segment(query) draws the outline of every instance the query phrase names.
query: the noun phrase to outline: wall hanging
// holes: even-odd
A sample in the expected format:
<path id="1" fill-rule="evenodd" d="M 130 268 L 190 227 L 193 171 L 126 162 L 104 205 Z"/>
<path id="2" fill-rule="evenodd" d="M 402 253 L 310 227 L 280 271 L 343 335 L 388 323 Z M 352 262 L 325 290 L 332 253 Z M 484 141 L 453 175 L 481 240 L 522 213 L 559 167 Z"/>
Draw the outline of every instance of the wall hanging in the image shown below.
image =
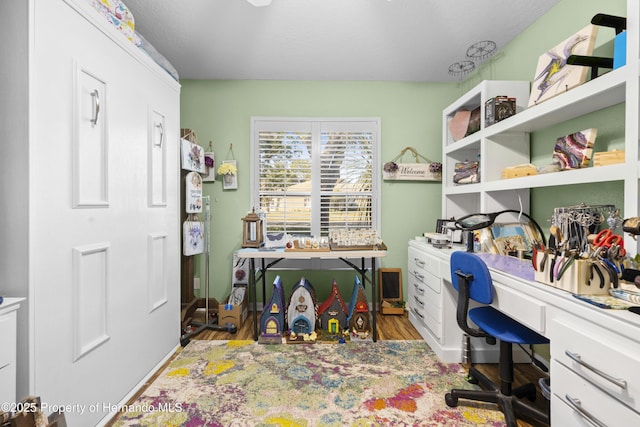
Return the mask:
<path id="1" fill-rule="evenodd" d="M 183 224 L 183 255 L 188 256 L 204 253 L 204 223 L 202 222 L 197 214 L 190 214 L 187 219 Z"/>
<path id="2" fill-rule="evenodd" d="M 214 153 L 212 149 L 212 143 L 210 140 L 208 147 L 208 151 L 204 151 L 204 157 L 205 171 L 202 175 L 203 182 L 214 182 L 216 174 L 215 165 L 215 158 Z"/>
<path id="3" fill-rule="evenodd" d="M 182 169 L 203 173 L 205 172 L 204 151 L 202 147 L 196 143 L 182 137 L 181 142 L 181 147 Z"/>
<path id="4" fill-rule="evenodd" d="M 383 179 L 388 180 L 432 181 L 441 181 L 442 177 L 442 164 L 438 162 L 433 162 L 425 157 L 418 153 L 416 149 L 412 147 L 405 147 L 392 161 L 388 162 L 383 165 Z M 401 163 L 399 162 L 408 150 L 413 156 L 416 163 Z M 420 163 L 421 158 L 426 163 Z"/>
<path id="5" fill-rule="evenodd" d="M 237 177 L 237 163 L 234 157 L 232 146 L 230 143 L 229 153 L 228 151 L 227 157 L 221 164 L 216 172 L 222 177 L 223 190 L 229 190 L 238 188 Z"/>
<path id="6" fill-rule="evenodd" d="M 197 213 L 202 212 L 202 179 L 199 173 L 195 172 L 190 172 L 186 175 L 185 184 L 185 195 L 186 199 L 185 206 L 185 211 L 188 213 Z"/>

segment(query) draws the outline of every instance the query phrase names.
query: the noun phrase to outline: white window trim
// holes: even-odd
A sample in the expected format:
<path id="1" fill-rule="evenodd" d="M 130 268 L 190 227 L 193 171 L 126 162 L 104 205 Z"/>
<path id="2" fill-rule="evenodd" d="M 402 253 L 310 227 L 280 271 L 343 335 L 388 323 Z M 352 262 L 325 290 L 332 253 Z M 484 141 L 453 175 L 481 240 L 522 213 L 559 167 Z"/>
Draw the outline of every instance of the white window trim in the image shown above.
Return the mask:
<path id="1" fill-rule="evenodd" d="M 314 137 L 318 136 L 321 122 L 372 122 L 375 134 L 375 142 L 373 150 L 373 164 L 372 176 L 376 178 L 372 180 L 372 204 L 373 226 L 382 236 L 381 211 L 381 204 L 380 200 L 382 179 L 381 174 L 381 117 L 272 117 L 252 116 L 250 120 L 250 130 L 251 134 L 250 147 L 250 161 L 251 173 L 250 196 L 251 206 L 259 206 L 259 178 L 255 172 L 258 170 L 259 152 L 257 145 L 259 130 L 265 130 L 264 122 L 272 122 L 276 125 L 285 122 L 300 123 L 300 125 L 312 124 L 312 132 Z M 307 263 L 302 268 L 309 269 L 351 269 L 339 260 L 334 260 L 336 265 L 328 265 L 330 261 L 326 260 L 320 266 L 320 262 Z M 315 181 L 312 190 L 312 203 L 318 207 L 320 195 L 320 181 Z M 289 263 L 290 259 L 275 268 L 284 270 L 300 268 L 300 264 Z M 315 217 L 311 221 L 319 221 L 319 218 Z M 315 144 L 313 150 L 320 149 Z M 313 166 L 320 168 L 319 164 Z M 275 130 L 281 130 L 280 126 Z M 314 152 L 314 158 L 318 154 Z"/>

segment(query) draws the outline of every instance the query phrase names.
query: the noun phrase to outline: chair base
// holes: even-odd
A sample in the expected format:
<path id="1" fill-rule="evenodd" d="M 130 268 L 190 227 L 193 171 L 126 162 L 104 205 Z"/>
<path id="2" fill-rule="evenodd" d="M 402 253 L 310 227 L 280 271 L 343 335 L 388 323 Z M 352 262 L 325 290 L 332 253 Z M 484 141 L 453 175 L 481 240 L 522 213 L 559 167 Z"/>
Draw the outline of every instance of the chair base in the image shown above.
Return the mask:
<path id="1" fill-rule="evenodd" d="M 549 414 L 542 411 L 535 407 L 528 404 L 520 399 L 524 397 L 533 402 L 536 397 L 536 389 L 535 384 L 529 383 L 512 390 L 511 394 L 506 394 L 489 379 L 472 366 L 469 368 L 469 375 L 474 379 L 478 381 L 485 390 L 476 390 L 454 389 L 445 395 L 445 402 L 450 407 L 456 407 L 458 404 L 458 399 L 466 399 L 497 404 L 505 417 L 507 427 L 517 427 L 516 419 L 518 414 L 519 415 L 534 419 L 549 425 L 550 421 Z M 501 386 L 509 391 L 511 384 L 502 384 Z"/>

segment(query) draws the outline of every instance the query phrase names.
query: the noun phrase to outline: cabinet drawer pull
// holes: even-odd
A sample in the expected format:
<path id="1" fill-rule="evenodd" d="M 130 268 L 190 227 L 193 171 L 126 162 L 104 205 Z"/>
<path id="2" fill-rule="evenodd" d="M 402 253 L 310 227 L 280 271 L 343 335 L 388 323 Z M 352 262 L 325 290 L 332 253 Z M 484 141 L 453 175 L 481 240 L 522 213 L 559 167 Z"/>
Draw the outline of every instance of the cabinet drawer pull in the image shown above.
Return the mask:
<path id="1" fill-rule="evenodd" d="M 91 120 L 92 125 L 97 125 L 99 116 L 100 108 L 100 103 L 99 94 L 98 90 L 93 90 L 91 93 L 92 98 L 94 102 L 93 103 L 93 117 Z"/>
<path id="2" fill-rule="evenodd" d="M 424 303 L 424 302 L 419 299 L 415 296 L 414 295 L 414 300 L 420 305 L 421 305 L 423 308 L 425 304 Z"/>
<path id="3" fill-rule="evenodd" d="M 580 400 L 572 397 L 566 393 L 565 397 L 567 402 L 571 408 L 579 414 L 587 421 L 593 425 L 597 427 L 608 427 L 596 418 L 590 413 L 585 409 L 583 408 Z"/>
<path id="4" fill-rule="evenodd" d="M 424 294 L 424 289 L 418 286 L 418 285 L 414 283 L 414 287 L 417 292 L 421 294 Z"/>
<path id="5" fill-rule="evenodd" d="M 418 258 L 414 258 L 414 262 L 420 267 L 424 267 L 425 265 L 425 261 Z"/>
<path id="6" fill-rule="evenodd" d="M 424 281 L 424 275 L 420 274 L 418 271 L 414 271 L 414 274 L 418 280 L 423 281 Z"/>
<path id="7" fill-rule="evenodd" d="M 413 311 L 414 313 L 415 314 L 423 320 L 424 320 L 424 316 L 420 313 L 417 311 L 415 310 Z"/>
<path id="8" fill-rule="evenodd" d="M 583 361 L 578 353 L 574 353 L 569 351 L 570 350 L 565 350 L 565 354 L 571 359 L 582 366 L 588 369 L 610 382 L 623 389 L 626 389 L 627 385 L 626 380 L 622 379 L 615 378 L 606 373 Z"/>

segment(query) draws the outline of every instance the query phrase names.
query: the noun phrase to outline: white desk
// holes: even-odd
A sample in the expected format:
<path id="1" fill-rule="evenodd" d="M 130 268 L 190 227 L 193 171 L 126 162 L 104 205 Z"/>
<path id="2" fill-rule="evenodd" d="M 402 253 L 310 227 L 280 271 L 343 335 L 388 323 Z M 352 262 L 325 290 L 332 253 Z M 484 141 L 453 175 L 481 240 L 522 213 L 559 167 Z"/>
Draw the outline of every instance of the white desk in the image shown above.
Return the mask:
<path id="1" fill-rule="evenodd" d="M 375 276 L 375 260 L 387 255 L 387 250 L 361 250 L 316 252 L 294 251 L 285 251 L 284 249 L 264 250 L 246 248 L 237 251 L 238 257 L 250 259 L 249 272 L 249 294 L 253 301 L 254 333 L 254 340 L 258 339 L 257 297 L 256 286 L 256 280 L 260 280 L 262 284 L 263 298 L 264 303 L 266 288 L 266 272 L 281 261 L 287 259 L 309 260 L 313 259 L 322 260 L 340 260 L 358 272 L 361 276 L 363 285 L 366 290 L 366 283 L 369 282 L 371 286 L 372 328 L 373 341 L 377 341 L 377 333 L 376 318 L 377 306 Z M 360 259 L 360 266 L 356 266 L 351 260 Z M 256 269 L 255 260 L 260 260 L 260 266 Z M 368 259 L 370 268 L 366 266 Z M 255 276 L 258 269 L 258 277 Z M 370 273 L 368 278 L 366 273 Z"/>
<path id="2" fill-rule="evenodd" d="M 488 262 L 495 290 L 493 306 L 550 339 L 550 368 L 552 397 L 551 402 L 551 419 L 554 426 L 591 426 L 584 418 L 590 416 L 606 425 L 640 425 L 640 316 L 627 311 L 602 309 L 574 298 L 570 293 L 500 270 Z M 452 249 L 437 249 L 423 242 L 409 241 L 408 298 L 409 318 L 436 353 L 444 360 L 450 362 L 460 362 L 462 334 L 457 325 L 455 316 L 457 293 L 452 287 L 449 260 Z M 522 274 L 532 274 L 532 268 L 524 262 Z M 475 361 L 482 361 L 483 353 L 480 347 L 480 355 L 474 350 Z M 432 302 L 437 309 L 430 309 Z"/>

